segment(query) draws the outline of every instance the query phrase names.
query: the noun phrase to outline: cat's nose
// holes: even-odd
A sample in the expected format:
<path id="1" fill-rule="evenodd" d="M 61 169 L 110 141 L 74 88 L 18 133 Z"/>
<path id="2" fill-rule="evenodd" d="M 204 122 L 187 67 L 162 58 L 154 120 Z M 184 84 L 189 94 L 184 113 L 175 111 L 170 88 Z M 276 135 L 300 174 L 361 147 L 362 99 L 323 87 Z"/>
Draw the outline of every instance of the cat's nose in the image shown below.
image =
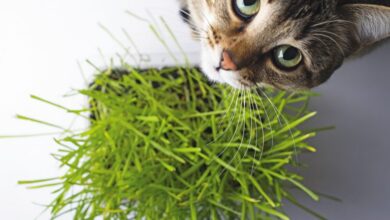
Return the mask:
<path id="1" fill-rule="evenodd" d="M 237 70 L 238 68 L 237 66 L 231 57 L 231 56 L 228 51 L 224 50 L 222 54 L 220 65 L 220 67 L 224 70 Z"/>

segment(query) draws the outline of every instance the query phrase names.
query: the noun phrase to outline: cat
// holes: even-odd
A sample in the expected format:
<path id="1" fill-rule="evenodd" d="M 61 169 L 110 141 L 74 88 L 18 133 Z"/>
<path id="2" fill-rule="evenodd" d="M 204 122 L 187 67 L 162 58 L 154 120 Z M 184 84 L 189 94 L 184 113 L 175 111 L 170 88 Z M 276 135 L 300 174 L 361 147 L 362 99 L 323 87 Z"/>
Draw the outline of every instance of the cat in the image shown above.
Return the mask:
<path id="1" fill-rule="evenodd" d="M 388 40 L 390 36 L 390 0 L 179 0 L 182 8 L 181 13 L 182 17 L 191 27 L 195 38 L 201 42 L 201 69 L 212 82 L 225 83 L 240 89 L 266 85 L 284 90 L 310 89 L 323 83 L 329 79 L 335 70 L 339 68 L 347 58 L 357 55 L 379 43 Z"/>

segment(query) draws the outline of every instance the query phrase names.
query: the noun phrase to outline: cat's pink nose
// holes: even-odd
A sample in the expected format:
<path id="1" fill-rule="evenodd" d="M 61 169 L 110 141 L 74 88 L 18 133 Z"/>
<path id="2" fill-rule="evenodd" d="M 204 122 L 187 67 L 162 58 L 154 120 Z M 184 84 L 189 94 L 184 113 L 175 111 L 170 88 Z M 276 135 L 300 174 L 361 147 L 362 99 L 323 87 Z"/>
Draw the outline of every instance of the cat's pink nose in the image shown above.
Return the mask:
<path id="1" fill-rule="evenodd" d="M 238 69 L 236 64 L 234 62 L 230 55 L 227 51 L 223 51 L 220 66 L 223 70 L 236 70 Z"/>

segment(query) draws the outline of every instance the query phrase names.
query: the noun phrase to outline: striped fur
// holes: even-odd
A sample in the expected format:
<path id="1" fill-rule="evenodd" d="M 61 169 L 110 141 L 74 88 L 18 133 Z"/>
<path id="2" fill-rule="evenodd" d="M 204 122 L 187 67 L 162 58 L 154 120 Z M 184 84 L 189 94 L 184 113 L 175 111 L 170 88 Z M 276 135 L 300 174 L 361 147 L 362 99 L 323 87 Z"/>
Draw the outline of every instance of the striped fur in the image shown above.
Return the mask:
<path id="1" fill-rule="evenodd" d="M 228 84 L 237 88 L 242 88 L 265 84 L 282 89 L 303 89 L 315 87 L 325 82 L 343 63 L 345 59 L 389 38 L 390 34 L 390 0 L 261 0 L 261 8 L 258 14 L 249 22 L 244 21 L 237 17 L 232 8 L 233 0 L 180 0 L 183 10 L 182 15 L 193 29 L 202 46 L 202 68 L 206 75 L 213 81 Z M 303 61 L 297 68 L 287 71 L 279 68 L 272 62 L 272 51 L 275 47 L 286 44 L 291 45 L 301 50 L 304 57 Z M 228 51 L 238 70 L 229 71 L 216 69 L 221 59 L 222 51 Z"/>

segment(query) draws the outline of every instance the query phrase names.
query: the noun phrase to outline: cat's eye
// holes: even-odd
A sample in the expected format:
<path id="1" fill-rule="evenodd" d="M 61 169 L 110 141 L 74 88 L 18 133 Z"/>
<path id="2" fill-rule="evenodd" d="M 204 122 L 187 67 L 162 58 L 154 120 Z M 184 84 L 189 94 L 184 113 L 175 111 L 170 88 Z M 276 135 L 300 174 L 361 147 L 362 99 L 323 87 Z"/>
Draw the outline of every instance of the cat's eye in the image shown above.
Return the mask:
<path id="1" fill-rule="evenodd" d="M 302 54 L 300 50 L 292 46 L 288 45 L 281 45 L 283 46 L 276 47 L 273 52 L 273 59 L 275 63 L 279 68 L 286 69 L 291 69 L 297 67 L 301 62 L 303 58 Z"/>
<path id="2" fill-rule="evenodd" d="M 234 9 L 237 15 L 244 19 L 248 19 L 252 17 L 258 13 L 260 9 L 261 1 L 262 0 L 233 0 Z"/>

